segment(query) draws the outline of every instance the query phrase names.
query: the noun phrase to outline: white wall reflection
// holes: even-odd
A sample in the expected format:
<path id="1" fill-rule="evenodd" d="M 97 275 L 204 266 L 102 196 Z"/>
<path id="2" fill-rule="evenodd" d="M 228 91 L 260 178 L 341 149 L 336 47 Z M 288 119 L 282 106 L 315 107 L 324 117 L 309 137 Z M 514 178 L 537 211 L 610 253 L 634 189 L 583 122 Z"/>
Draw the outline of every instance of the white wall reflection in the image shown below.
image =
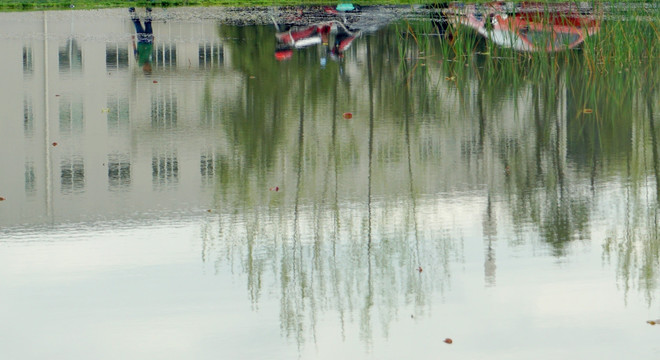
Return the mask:
<path id="1" fill-rule="evenodd" d="M 179 149 L 171 129 L 197 127 L 200 115 L 194 101 L 197 92 L 168 80 L 167 71 L 182 71 L 187 81 L 195 82 L 204 77 L 198 70 L 215 71 L 224 65 L 225 52 L 215 22 L 187 23 L 165 20 L 161 12 L 154 24 L 157 41 L 154 72 L 148 77 L 137 69 L 132 44 L 133 27 L 126 9 L 115 10 L 17 13 L 3 14 L 1 45 L 8 55 L 1 60 L 3 79 L 12 86 L 4 86 L 0 103 L 7 118 L 1 133 L 3 153 L 15 156 L 3 156 L 2 193 L 15 205 L 3 208 L 0 222 L 4 225 L 82 220 L 90 216 L 119 216 L 135 211 L 146 211 L 154 205 L 146 197 L 136 198 L 128 208 L 114 198 L 118 191 L 153 195 L 161 206 L 165 202 L 173 206 L 189 198 L 190 193 L 161 197 L 156 194 L 155 183 L 178 181 L 191 190 L 198 187 L 203 177 L 208 183 L 208 174 L 196 165 L 190 165 L 190 175 L 179 178 L 178 152 L 199 159 L 201 151 L 183 147 Z M 164 129 L 171 132 L 165 142 L 157 132 Z M 185 120 L 179 119 L 180 105 L 185 105 Z M 229 81 L 222 86 L 231 92 L 233 84 Z M 196 131 L 202 144 L 204 134 Z"/>

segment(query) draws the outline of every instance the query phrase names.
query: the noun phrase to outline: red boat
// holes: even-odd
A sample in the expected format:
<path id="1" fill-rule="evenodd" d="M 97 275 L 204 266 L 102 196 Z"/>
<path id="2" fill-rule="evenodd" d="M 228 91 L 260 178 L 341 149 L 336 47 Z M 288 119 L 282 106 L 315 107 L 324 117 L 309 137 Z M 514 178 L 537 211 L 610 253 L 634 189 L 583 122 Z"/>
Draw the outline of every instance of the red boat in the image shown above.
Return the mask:
<path id="1" fill-rule="evenodd" d="M 537 52 L 555 52 L 574 48 L 583 43 L 586 38 L 600 31 L 600 21 L 592 15 L 586 14 L 582 10 L 571 4 L 552 4 L 522 3 L 513 8 L 505 2 L 495 2 L 482 5 L 467 5 L 459 7 L 449 6 L 447 19 L 449 23 L 470 27 L 499 46 L 520 51 Z"/>

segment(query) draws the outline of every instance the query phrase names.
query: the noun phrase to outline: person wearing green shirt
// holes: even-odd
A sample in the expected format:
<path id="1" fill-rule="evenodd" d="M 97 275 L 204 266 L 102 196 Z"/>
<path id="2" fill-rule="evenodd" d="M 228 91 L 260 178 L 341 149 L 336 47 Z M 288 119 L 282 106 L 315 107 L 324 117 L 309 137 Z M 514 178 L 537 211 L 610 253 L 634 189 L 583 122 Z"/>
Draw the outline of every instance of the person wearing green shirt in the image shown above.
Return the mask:
<path id="1" fill-rule="evenodd" d="M 137 15 L 134 6 L 128 9 L 136 31 L 137 43 L 137 45 L 133 42 L 134 51 L 138 64 L 143 70 L 145 74 L 150 74 L 152 69 L 151 62 L 152 64 L 153 42 L 154 38 L 151 23 L 151 8 L 146 8 L 146 16 L 144 22 L 144 27 Z"/>

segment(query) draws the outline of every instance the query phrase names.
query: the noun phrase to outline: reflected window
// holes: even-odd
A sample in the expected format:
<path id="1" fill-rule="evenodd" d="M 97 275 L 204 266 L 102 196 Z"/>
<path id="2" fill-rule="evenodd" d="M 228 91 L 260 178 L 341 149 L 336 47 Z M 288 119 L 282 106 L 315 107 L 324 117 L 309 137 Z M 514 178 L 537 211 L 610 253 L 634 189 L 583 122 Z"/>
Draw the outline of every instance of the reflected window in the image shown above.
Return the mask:
<path id="1" fill-rule="evenodd" d="M 80 97 L 74 100 L 68 97 L 60 97 L 59 116 L 59 121 L 60 131 L 64 133 L 80 132 L 83 127 L 83 103 Z"/>
<path id="2" fill-rule="evenodd" d="M 555 46 L 558 47 L 563 47 L 568 46 L 573 43 L 579 40 L 580 36 L 579 34 L 573 33 L 556 33 L 555 36 Z"/>
<path id="3" fill-rule="evenodd" d="M 156 67 L 171 67 L 176 66 L 176 46 L 173 44 L 163 44 L 161 43 L 154 47 L 153 62 Z"/>
<path id="4" fill-rule="evenodd" d="M 60 46 L 58 54 L 59 66 L 59 71 L 62 72 L 80 71 L 82 68 L 82 52 L 76 40 L 74 39 L 68 39 L 65 45 Z"/>
<path id="5" fill-rule="evenodd" d="M 211 183 L 215 175 L 215 157 L 210 153 L 200 155 L 200 172 L 203 184 Z"/>
<path id="6" fill-rule="evenodd" d="M 537 48 L 544 49 L 549 47 L 552 43 L 552 33 L 547 31 L 529 30 L 525 32 L 521 31 L 522 34 L 526 36 L 529 42 L 533 44 Z"/>
<path id="7" fill-rule="evenodd" d="M 161 94 L 152 96 L 151 111 L 151 122 L 153 128 L 162 129 L 171 129 L 176 127 L 177 123 L 177 99 L 175 94 L 171 93 Z"/>
<path id="8" fill-rule="evenodd" d="M 26 74 L 32 74 L 33 70 L 33 52 L 31 47 L 23 47 L 23 73 Z"/>
<path id="9" fill-rule="evenodd" d="M 172 152 L 167 152 L 154 155 L 152 158 L 152 181 L 154 186 L 164 186 L 173 185 L 178 182 L 178 161 L 176 153 Z"/>
<path id="10" fill-rule="evenodd" d="M 74 156 L 71 158 L 62 160 L 61 165 L 61 192 L 66 194 L 84 191 L 85 181 L 85 175 L 83 159 L 79 156 Z"/>
<path id="11" fill-rule="evenodd" d="M 219 123 L 220 109 L 218 102 L 214 103 L 213 99 L 205 97 L 203 101 L 202 106 L 200 112 L 200 125 L 209 128 L 213 128 L 216 124 L 216 119 Z"/>
<path id="12" fill-rule="evenodd" d="M 121 45 L 117 43 L 110 43 L 106 45 L 106 68 L 108 71 L 113 70 L 128 69 L 129 53 L 128 49 L 125 44 Z"/>
<path id="13" fill-rule="evenodd" d="M 107 99 L 108 112 L 107 115 L 107 126 L 109 132 L 116 132 L 127 131 L 129 127 L 129 101 L 127 97 L 122 97 L 114 95 L 110 95 Z"/>
<path id="14" fill-rule="evenodd" d="M 208 43 L 204 44 L 200 44 L 199 49 L 199 66 L 203 68 L 208 68 L 221 66 L 223 62 L 223 49 L 221 45 L 217 43 Z"/>
<path id="15" fill-rule="evenodd" d="M 26 194 L 34 194 L 36 189 L 36 181 L 35 170 L 33 162 L 29 161 L 25 163 L 25 171 L 24 175 L 25 179 L 25 190 Z"/>
<path id="16" fill-rule="evenodd" d="M 24 98 L 24 116 L 23 120 L 24 136 L 32 136 L 33 132 L 34 120 L 32 98 L 26 95 Z"/>
<path id="17" fill-rule="evenodd" d="M 131 182 L 131 170 L 130 159 L 127 154 L 113 154 L 108 156 L 108 177 L 109 189 L 112 191 L 123 190 L 130 186 Z"/>

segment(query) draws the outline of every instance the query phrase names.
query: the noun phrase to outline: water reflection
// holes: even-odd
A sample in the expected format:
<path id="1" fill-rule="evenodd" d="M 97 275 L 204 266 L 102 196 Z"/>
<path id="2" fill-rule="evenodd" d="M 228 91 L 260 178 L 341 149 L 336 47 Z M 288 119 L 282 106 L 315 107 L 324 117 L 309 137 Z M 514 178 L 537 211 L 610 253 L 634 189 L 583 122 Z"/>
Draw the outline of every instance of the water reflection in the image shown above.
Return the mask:
<path id="1" fill-rule="evenodd" d="M 23 49 L 23 74 L 28 75 L 32 74 L 33 70 L 33 53 L 32 48 L 28 46 L 24 46 Z"/>
<path id="2" fill-rule="evenodd" d="M 222 44 L 216 41 L 212 42 L 209 42 L 199 45 L 199 63 L 201 67 L 208 69 L 217 68 L 223 64 L 223 58 L 224 54 L 223 51 Z"/>
<path id="3" fill-rule="evenodd" d="M 109 189 L 113 191 L 122 190 L 127 190 L 131 183 L 131 167 L 129 154 L 112 154 L 108 156 L 108 183 Z"/>
<path id="4" fill-rule="evenodd" d="M 280 61 L 290 59 L 293 54 L 293 50 L 320 44 L 324 47 L 324 54 L 321 58 L 321 66 L 325 66 L 328 56 L 333 60 L 337 61 L 343 57 L 345 52 L 351 45 L 362 33 L 360 29 L 349 30 L 349 28 L 341 22 L 337 20 L 333 20 L 301 27 L 294 27 L 290 28 L 286 31 L 279 32 L 275 35 L 278 43 L 275 53 L 275 58 Z M 332 46 L 330 46 L 330 37 L 334 37 Z M 278 25 L 275 26 L 280 30 Z"/>
<path id="5" fill-rule="evenodd" d="M 83 111 L 83 99 L 82 95 L 77 95 L 75 96 L 62 96 L 59 100 L 59 124 L 60 132 L 64 134 L 80 134 L 84 128 Z"/>
<path id="6" fill-rule="evenodd" d="M 130 7 L 129 12 L 131 15 L 131 19 L 134 25 L 136 36 L 134 37 L 133 46 L 135 55 L 137 60 L 137 64 L 141 67 L 145 74 L 150 74 L 152 70 L 152 61 L 154 37 L 151 22 L 152 22 L 151 15 L 152 9 L 148 7 L 145 10 L 146 15 L 144 21 L 144 25 L 138 16 L 135 7 Z M 136 46 L 135 40 L 137 40 L 137 44 Z"/>
<path id="7" fill-rule="evenodd" d="M 26 161 L 25 166 L 25 190 L 26 194 L 30 195 L 34 195 L 36 187 L 35 180 L 36 182 L 35 168 L 34 163 L 30 161 Z"/>
<path id="8" fill-rule="evenodd" d="M 61 192 L 64 194 L 79 193 L 83 191 L 85 187 L 85 168 L 83 160 L 81 156 L 74 155 L 70 157 L 63 159 L 60 166 L 61 172 Z"/>
<path id="9" fill-rule="evenodd" d="M 110 71 L 127 70 L 129 62 L 128 57 L 128 49 L 125 44 L 121 43 L 106 43 L 106 69 Z"/>
<path id="10" fill-rule="evenodd" d="M 176 93 L 170 89 L 153 91 L 151 97 L 151 125 L 153 129 L 158 129 L 171 130 L 177 128 L 178 110 Z"/>
<path id="11" fill-rule="evenodd" d="M 170 187 L 175 185 L 178 183 L 179 173 L 179 163 L 177 155 L 175 151 L 155 151 L 155 152 L 152 158 L 152 180 L 155 189 L 161 189 L 165 187 Z"/>
<path id="12" fill-rule="evenodd" d="M 129 98 L 124 94 L 121 95 L 117 94 L 109 94 L 107 98 L 107 126 L 109 133 L 119 135 L 119 136 L 124 135 L 130 130 L 130 117 Z"/>
<path id="13" fill-rule="evenodd" d="M 28 137 L 32 136 L 34 131 L 34 118 L 32 98 L 30 95 L 25 95 L 23 102 L 23 127 L 25 136 Z"/>
<path id="14" fill-rule="evenodd" d="M 82 50 L 79 45 L 77 40 L 73 38 L 70 38 L 65 41 L 64 45 L 59 46 L 58 58 L 59 64 L 59 70 L 61 73 L 76 72 L 80 72 L 82 69 Z"/>
<path id="15" fill-rule="evenodd" d="M 497 239 L 497 221 L 496 214 L 494 212 L 491 196 L 488 196 L 486 209 L 483 215 L 482 226 L 482 230 L 485 248 L 484 274 L 484 278 L 486 286 L 496 286 L 496 269 L 497 271 L 496 258 L 495 242 Z"/>
<path id="16" fill-rule="evenodd" d="M 209 184 L 213 184 L 213 181 L 216 176 L 216 171 L 215 167 L 217 162 L 215 155 L 209 152 L 204 154 L 200 155 L 200 172 L 202 179 L 203 184 L 205 185 Z"/>
<path id="17" fill-rule="evenodd" d="M 593 11 L 590 5 L 557 3 L 519 3 L 492 2 L 484 4 L 451 4 L 441 9 L 446 21 L 451 24 L 469 27 L 499 46 L 510 48 L 521 51 L 538 52 L 555 52 L 574 48 L 582 44 L 587 36 L 592 36 L 599 31 L 600 23 L 596 17 L 592 15 Z"/>
<path id="18" fill-rule="evenodd" d="M 562 28 L 552 28 L 552 47 L 536 47 L 527 32 L 516 31 L 525 51 L 544 50 L 534 58 L 506 48 L 494 38 L 484 43 L 469 29 L 435 27 L 429 21 L 429 8 L 407 20 L 365 30 L 342 20 L 310 21 L 300 38 L 273 26 L 231 26 L 209 21 L 161 21 L 165 14 L 154 9 L 150 24 L 159 36 L 150 53 L 153 70 L 146 74 L 139 57 L 128 56 L 135 24 L 123 8 L 97 24 L 104 32 L 69 35 L 69 19 L 45 18 L 52 28 L 67 28 L 31 47 L 10 38 L 1 38 L 11 56 L 5 76 L 25 89 L 0 98 L 9 123 L 0 136 L 3 153 L 0 193 L 10 199 L 0 204 L 0 222 L 7 233 L 24 224 L 74 224 L 91 219 L 161 218 L 178 218 L 181 211 L 193 212 L 201 235 L 201 260 L 221 273 L 228 267 L 234 277 L 244 281 L 252 308 L 260 311 L 275 298 L 281 331 L 301 347 L 324 336 L 323 322 L 330 318 L 344 337 L 355 324 L 366 347 L 395 331 L 402 318 L 429 319 L 457 285 L 456 278 L 469 271 L 469 280 L 496 292 L 511 279 L 512 249 L 518 249 L 532 272 L 544 258 L 581 260 L 576 247 L 591 243 L 602 245 L 603 258 L 614 263 L 621 288 L 641 290 L 651 305 L 657 295 L 659 250 L 657 208 L 659 195 L 657 126 L 658 42 L 654 23 L 634 22 L 635 32 L 627 34 L 642 43 L 635 62 L 620 63 L 605 55 L 620 25 L 585 21 L 579 33 L 582 51 L 571 51 L 577 42 L 560 40 Z M 485 35 L 515 18 L 499 8 L 489 20 L 485 13 L 467 15 L 494 26 Z M 95 85 L 86 86 L 59 73 L 63 64 L 75 64 Z M 283 63 L 275 53 L 295 49 L 296 53 Z M 563 53 L 544 54 L 563 46 Z M 334 54 L 342 61 L 323 61 Z M 70 46 L 61 51 L 62 36 Z M 468 322 L 481 320 L 467 313 Z"/>

